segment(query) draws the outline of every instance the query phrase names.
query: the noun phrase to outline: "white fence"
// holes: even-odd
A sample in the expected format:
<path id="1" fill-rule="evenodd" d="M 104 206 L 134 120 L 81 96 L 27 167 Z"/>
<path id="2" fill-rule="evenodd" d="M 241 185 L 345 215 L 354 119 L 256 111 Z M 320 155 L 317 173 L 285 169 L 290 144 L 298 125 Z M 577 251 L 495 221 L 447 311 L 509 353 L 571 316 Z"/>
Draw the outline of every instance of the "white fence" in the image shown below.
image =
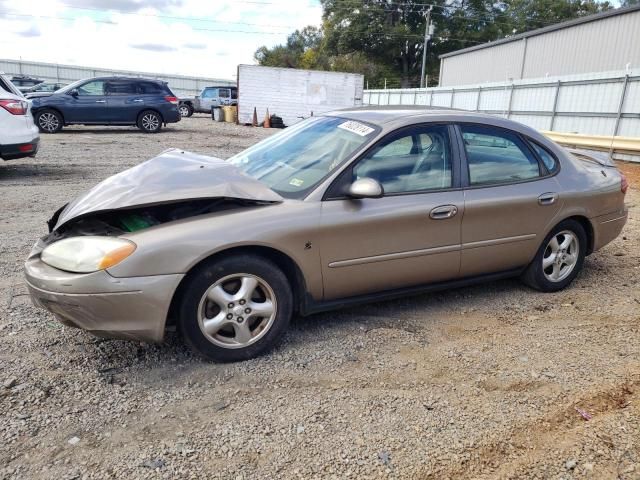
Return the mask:
<path id="1" fill-rule="evenodd" d="M 35 77 L 47 81 L 62 83 L 69 83 L 86 78 L 101 76 L 126 76 L 152 78 L 167 82 L 174 93 L 179 96 L 193 96 L 199 93 L 204 87 L 214 85 L 236 85 L 235 81 L 222 79 L 160 74 L 120 70 L 105 69 L 36 62 L 0 59 L 0 70 L 9 76 L 18 75 L 25 75 Z"/>
<path id="2" fill-rule="evenodd" d="M 365 90 L 363 103 L 378 105 L 419 105 L 460 109 L 500 115 L 528 125 L 539 130 L 544 130 L 587 135 L 600 135 L 630 137 L 640 137 L 640 69 L 623 72 L 612 72 L 551 78 L 519 80 L 479 85 L 417 89 Z"/>

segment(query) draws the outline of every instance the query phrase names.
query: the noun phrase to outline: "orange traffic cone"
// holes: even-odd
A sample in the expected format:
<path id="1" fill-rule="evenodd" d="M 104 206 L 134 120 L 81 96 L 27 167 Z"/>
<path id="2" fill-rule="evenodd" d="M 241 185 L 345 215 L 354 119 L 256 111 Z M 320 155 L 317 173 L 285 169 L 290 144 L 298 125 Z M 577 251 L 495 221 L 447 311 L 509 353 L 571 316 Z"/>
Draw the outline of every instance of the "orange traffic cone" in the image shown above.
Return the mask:
<path id="1" fill-rule="evenodd" d="M 268 108 L 267 107 L 266 116 L 264 122 L 264 128 L 270 128 L 270 117 Z"/>
<path id="2" fill-rule="evenodd" d="M 257 110 L 255 106 L 254 108 L 253 117 L 252 121 L 252 125 L 253 127 L 257 127 L 258 123 L 257 116 Z"/>

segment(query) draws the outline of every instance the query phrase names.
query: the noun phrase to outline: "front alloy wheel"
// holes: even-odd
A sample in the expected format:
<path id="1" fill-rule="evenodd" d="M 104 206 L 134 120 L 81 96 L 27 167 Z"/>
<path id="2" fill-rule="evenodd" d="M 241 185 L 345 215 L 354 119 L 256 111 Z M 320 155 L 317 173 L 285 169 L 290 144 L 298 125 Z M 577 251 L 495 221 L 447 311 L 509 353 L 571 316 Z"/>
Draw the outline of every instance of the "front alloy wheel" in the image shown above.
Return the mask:
<path id="1" fill-rule="evenodd" d="M 277 308 L 277 303 L 275 295 L 272 289 L 262 278 L 249 274 L 242 273 L 229 275 L 215 282 L 205 293 L 200 302 L 198 312 L 198 320 L 200 328 L 207 339 L 214 344 L 226 348 L 243 348 L 256 342 L 266 334 L 275 320 Z"/>
<path id="2" fill-rule="evenodd" d="M 39 113 L 38 112 L 36 119 L 39 130 L 44 133 L 56 133 L 61 130 L 62 126 L 62 119 L 60 115 L 56 112 L 52 110 L 45 110 Z"/>
<path id="3" fill-rule="evenodd" d="M 180 289 L 178 327 L 186 342 L 197 352 L 208 359 L 223 362 L 244 360 L 258 356 L 274 346 L 283 335 L 289 323 L 293 309 L 293 299 L 291 287 L 285 274 L 271 260 L 250 253 L 209 260 L 189 273 Z"/>

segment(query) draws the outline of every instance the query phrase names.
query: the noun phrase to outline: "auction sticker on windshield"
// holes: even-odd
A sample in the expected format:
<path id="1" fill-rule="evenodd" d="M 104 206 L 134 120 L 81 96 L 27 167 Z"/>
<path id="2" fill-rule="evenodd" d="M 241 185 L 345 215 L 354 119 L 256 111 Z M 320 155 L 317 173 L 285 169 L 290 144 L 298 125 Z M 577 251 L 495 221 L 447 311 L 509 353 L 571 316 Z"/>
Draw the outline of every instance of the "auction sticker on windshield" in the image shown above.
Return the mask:
<path id="1" fill-rule="evenodd" d="M 357 134 L 361 136 L 365 136 L 369 134 L 375 130 L 368 126 L 356 121 L 347 121 L 337 126 L 340 128 Z"/>

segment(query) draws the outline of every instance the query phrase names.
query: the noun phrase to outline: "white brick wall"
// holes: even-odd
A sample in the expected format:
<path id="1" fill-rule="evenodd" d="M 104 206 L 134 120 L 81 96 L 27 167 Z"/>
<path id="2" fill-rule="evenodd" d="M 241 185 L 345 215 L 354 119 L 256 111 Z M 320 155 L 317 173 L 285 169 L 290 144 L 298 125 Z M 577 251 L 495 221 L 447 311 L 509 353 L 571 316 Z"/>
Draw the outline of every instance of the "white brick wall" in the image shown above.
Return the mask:
<path id="1" fill-rule="evenodd" d="M 364 79 L 362 75 L 336 72 L 328 72 L 257 66 L 251 65 L 240 65 L 238 71 L 238 100 L 239 110 L 238 115 L 240 123 L 252 123 L 254 108 L 257 109 L 258 122 L 263 122 L 268 107 L 269 114 L 275 114 L 283 118 L 285 124 L 289 126 L 311 115 L 311 111 L 315 114 L 362 104 L 363 88 Z"/>

